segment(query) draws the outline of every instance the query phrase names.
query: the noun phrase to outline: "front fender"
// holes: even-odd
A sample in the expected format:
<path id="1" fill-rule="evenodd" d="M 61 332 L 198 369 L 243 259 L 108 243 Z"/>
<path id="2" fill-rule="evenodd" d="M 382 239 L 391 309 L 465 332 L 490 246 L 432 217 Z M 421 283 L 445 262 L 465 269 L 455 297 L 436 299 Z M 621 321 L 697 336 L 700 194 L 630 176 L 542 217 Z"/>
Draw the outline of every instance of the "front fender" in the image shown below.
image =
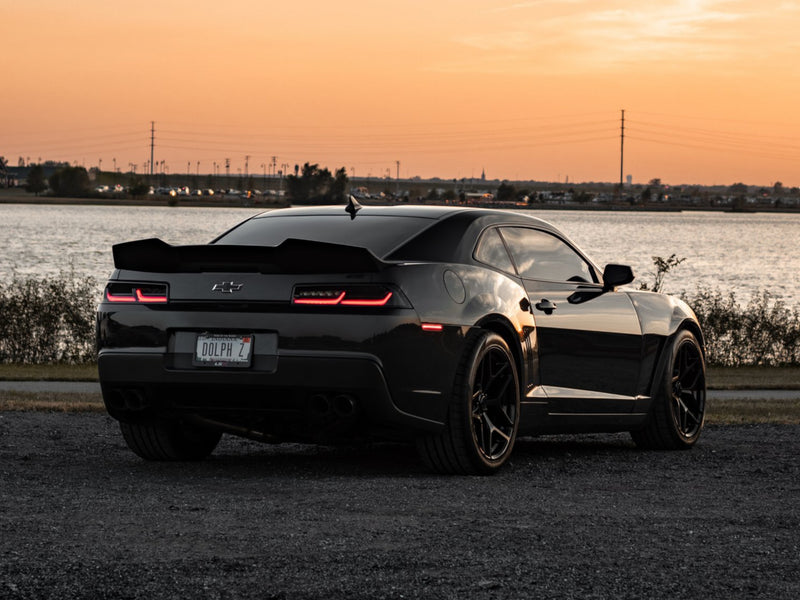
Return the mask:
<path id="1" fill-rule="evenodd" d="M 697 337 L 702 347 L 704 347 L 702 332 L 697 318 L 693 310 L 683 301 L 676 297 L 664 294 L 646 291 L 635 290 L 627 292 L 634 306 L 640 322 L 642 334 L 646 336 L 657 336 L 661 338 L 667 338 L 673 336 L 682 328 L 690 328 Z"/>

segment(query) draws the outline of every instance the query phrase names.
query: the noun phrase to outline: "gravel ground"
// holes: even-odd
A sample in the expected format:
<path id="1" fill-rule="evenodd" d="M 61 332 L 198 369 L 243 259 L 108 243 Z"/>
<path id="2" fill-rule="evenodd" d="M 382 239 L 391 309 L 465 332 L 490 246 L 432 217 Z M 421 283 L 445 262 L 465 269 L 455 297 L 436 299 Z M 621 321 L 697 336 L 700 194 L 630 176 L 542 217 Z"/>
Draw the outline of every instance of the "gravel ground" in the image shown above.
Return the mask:
<path id="1" fill-rule="evenodd" d="M 127 450 L 114 420 L 98 414 L 0 413 L 0 598 L 365 598 L 800 598 L 800 426 L 708 427 L 696 448 L 686 453 L 637 452 L 625 434 L 519 440 L 512 464 L 496 477 L 439 477 L 424 472 L 412 448 L 396 445 L 331 448 L 298 445 L 266 446 L 226 436 L 212 459 L 192 464 L 146 464 Z"/>

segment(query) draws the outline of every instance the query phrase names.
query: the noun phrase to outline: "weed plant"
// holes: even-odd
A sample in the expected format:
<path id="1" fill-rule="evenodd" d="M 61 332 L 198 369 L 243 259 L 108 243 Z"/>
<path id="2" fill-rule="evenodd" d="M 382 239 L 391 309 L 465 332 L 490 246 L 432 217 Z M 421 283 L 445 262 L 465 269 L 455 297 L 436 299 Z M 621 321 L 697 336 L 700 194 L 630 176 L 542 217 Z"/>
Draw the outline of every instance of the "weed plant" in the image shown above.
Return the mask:
<path id="1" fill-rule="evenodd" d="M 41 278 L 25 277 L 15 274 L 11 279 L 0 284 L 0 363 L 34 364 L 53 363 L 76 364 L 96 360 L 95 341 L 96 281 L 93 277 L 77 278 L 71 273 L 63 272 L 57 275 Z"/>
<path id="2" fill-rule="evenodd" d="M 746 305 L 739 304 L 732 292 L 726 295 L 718 290 L 701 289 L 690 296 L 684 295 L 684 299 L 696 313 L 706 340 L 708 364 L 718 366 L 800 366 L 800 313 L 797 308 L 791 309 L 780 299 L 763 290 L 754 295 Z"/>
<path id="3" fill-rule="evenodd" d="M 800 314 L 797 307 L 791 309 L 781 300 L 766 290 L 758 291 L 746 305 L 739 304 L 733 292 L 725 295 L 720 290 L 700 289 L 693 294 L 682 293 L 681 298 L 695 310 L 705 339 L 707 364 L 714 366 L 732 367 L 747 366 L 800 366 Z M 641 283 L 639 288 L 658 292 L 662 290 L 665 278 L 670 271 L 686 260 L 673 254 L 668 259 L 652 256 L 656 271 L 647 275 L 653 276 L 653 284 Z"/>

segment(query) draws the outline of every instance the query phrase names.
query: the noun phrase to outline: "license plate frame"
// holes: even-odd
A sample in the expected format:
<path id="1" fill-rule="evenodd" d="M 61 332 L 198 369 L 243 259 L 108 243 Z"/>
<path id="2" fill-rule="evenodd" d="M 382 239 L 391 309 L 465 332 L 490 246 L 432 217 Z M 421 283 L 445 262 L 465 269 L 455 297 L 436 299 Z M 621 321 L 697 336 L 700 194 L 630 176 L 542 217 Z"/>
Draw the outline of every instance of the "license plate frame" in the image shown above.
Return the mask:
<path id="1" fill-rule="evenodd" d="M 252 364 L 255 336 L 251 334 L 217 333 L 210 333 L 206 332 L 198 334 L 196 338 L 192 364 L 199 367 L 226 368 L 249 368 Z"/>

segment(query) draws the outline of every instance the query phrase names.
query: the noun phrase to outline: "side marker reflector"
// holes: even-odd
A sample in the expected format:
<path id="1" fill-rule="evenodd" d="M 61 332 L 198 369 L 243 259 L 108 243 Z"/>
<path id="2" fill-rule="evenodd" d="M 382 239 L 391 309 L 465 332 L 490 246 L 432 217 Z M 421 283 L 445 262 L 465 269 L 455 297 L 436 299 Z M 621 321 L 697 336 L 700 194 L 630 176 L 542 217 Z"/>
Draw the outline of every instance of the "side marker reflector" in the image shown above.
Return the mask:
<path id="1" fill-rule="evenodd" d="M 421 326 L 422 330 L 428 332 L 441 332 L 443 329 L 443 325 L 436 323 L 422 323 Z"/>

